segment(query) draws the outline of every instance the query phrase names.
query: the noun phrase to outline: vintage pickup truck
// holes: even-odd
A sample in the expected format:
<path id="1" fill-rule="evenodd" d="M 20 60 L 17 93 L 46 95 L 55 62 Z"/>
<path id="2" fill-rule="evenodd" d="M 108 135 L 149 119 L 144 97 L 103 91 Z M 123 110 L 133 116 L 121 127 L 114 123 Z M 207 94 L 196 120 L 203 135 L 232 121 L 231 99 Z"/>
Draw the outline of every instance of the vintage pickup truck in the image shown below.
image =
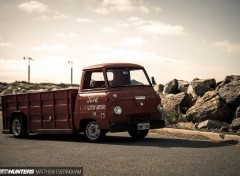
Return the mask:
<path id="1" fill-rule="evenodd" d="M 160 99 L 153 89 L 152 84 L 144 68 L 140 65 L 127 63 L 109 63 L 90 66 L 83 69 L 79 89 L 68 89 L 52 91 L 30 93 L 22 94 L 8 95 L 2 96 L 3 133 L 13 133 L 14 136 L 20 138 L 32 133 L 59 134 L 70 134 L 83 132 L 87 140 L 94 142 L 98 141 L 104 137 L 107 132 L 121 132 L 128 131 L 131 137 L 136 138 L 144 138 L 148 133 L 150 129 L 161 128 L 165 126 L 165 122 L 161 115 Z"/>

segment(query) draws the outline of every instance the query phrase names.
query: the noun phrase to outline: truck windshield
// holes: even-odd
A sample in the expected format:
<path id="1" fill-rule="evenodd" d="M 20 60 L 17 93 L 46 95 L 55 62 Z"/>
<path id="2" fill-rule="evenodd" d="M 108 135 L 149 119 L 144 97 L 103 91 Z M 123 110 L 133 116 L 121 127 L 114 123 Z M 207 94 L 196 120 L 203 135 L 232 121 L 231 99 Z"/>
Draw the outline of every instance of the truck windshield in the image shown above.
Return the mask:
<path id="1" fill-rule="evenodd" d="M 135 86 L 151 86 L 151 84 L 144 70 L 140 68 L 115 68 L 113 69 L 107 69 L 106 74 L 107 72 L 107 74 L 108 85 L 111 87 L 116 87 Z"/>

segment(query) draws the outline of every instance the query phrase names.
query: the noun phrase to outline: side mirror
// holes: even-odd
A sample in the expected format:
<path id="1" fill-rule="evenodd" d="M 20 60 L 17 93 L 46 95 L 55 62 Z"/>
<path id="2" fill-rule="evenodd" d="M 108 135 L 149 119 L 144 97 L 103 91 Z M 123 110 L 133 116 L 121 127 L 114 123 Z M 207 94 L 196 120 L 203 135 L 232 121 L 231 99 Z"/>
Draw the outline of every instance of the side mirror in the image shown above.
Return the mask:
<path id="1" fill-rule="evenodd" d="M 155 78 L 153 77 L 151 77 L 152 84 L 155 85 L 156 85 Z"/>

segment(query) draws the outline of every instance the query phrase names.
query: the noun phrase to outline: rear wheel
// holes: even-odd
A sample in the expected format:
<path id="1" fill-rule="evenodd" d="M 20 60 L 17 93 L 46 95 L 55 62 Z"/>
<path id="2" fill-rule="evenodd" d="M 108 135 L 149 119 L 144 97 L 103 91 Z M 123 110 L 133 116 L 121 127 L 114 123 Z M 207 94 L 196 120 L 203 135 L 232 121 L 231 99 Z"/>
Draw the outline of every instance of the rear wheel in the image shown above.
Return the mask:
<path id="1" fill-rule="evenodd" d="M 137 139 L 141 139 L 147 136 L 147 135 L 149 131 L 150 130 L 139 130 L 141 131 L 138 130 L 136 131 L 128 131 L 129 134 L 132 138 Z"/>
<path id="2" fill-rule="evenodd" d="M 27 135 L 26 131 L 26 127 L 25 127 L 23 119 L 22 120 L 21 116 L 18 116 L 14 118 L 11 125 L 12 132 L 14 136 L 14 137 L 18 138 L 25 137 Z"/>
<path id="3" fill-rule="evenodd" d="M 84 129 L 84 134 L 87 140 L 91 142 L 95 142 L 99 141 L 105 136 L 106 132 L 102 131 L 96 121 L 89 121 L 91 122 L 87 122 Z"/>

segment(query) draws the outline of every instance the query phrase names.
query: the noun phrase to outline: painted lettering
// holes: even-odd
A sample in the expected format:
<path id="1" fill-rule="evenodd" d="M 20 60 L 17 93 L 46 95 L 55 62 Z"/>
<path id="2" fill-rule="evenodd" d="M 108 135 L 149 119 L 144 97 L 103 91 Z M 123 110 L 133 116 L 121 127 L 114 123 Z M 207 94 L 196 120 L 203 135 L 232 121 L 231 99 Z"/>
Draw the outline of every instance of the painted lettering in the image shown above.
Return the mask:
<path id="1" fill-rule="evenodd" d="M 85 111 L 86 110 L 86 106 L 80 106 L 80 111 Z"/>
<path id="2" fill-rule="evenodd" d="M 93 111 L 98 110 L 96 111 L 102 110 L 106 110 L 106 105 L 88 105 L 86 106 L 80 106 L 80 111 Z"/>
<path id="3" fill-rule="evenodd" d="M 106 110 L 106 105 L 96 105 L 96 110 Z"/>
<path id="4" fill-rule="evenodd" d="M 100 113 L 99 117 L 101 118 L 105 118 L 105 113 Z"/>
<path id="5" fill-rule="evenodd" d="M 98 96 L 92 95 L 88 96 L 88 99 L 86 101 L 86 103 L 98 103 Z"/>

